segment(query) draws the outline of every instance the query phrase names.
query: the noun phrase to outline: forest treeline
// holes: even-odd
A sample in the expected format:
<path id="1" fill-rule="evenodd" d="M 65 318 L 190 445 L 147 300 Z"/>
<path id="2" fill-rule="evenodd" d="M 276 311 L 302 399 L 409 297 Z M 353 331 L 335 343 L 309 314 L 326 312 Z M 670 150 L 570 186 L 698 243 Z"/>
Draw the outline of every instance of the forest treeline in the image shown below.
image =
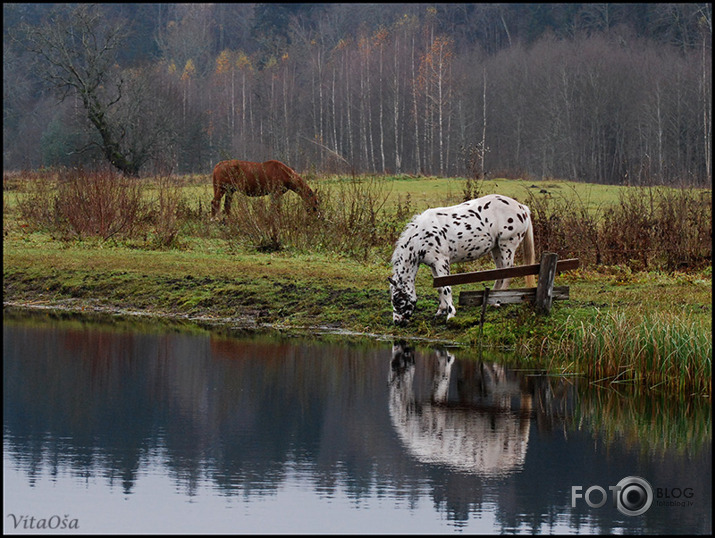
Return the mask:
<path id="1" fill-rule="evenodd" d="M 553 177 L 601 183 L 710 185 L 712 174 L 712 4 L 4 4 L 3 169 L 107 163 L 131 175 L 161 173 L 208 173 L 219 159 L 234 158 L 257 161 L 278 159 L 301 171 L 459 176 Z"/>

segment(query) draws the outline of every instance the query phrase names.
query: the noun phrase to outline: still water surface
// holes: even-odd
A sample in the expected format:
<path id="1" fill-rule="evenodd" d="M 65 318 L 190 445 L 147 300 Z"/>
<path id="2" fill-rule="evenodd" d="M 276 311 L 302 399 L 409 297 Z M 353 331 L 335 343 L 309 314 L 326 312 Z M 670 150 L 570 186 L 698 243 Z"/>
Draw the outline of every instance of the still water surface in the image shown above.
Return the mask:
<path id="1" fill-rule="evenodd" d="M 6 533 L 63 532 L 63 525 L 81 533 L 639 533 L 710 533 L 712 529 L 711 409 L 706 401 L 671 402 L 652 394 L 638 397 L 608 388 L 581 386 L 576 378 L 554 378 L 509 368 L 459 349 L 439 349 L 384 342 L 357 343 L 252 335 L 228 335 L 202 330 L 152 329 L 5 314 L 3 332 L 3 369 L 4 529 Z M 625 514 L 610 501 L 595 509 L 578 497 L 572 507 L 573 486 L 608 489 L 633 475 L 651 484 L 652 506 L 642 515 Z M 602 499 L 594 488 L 588 498 L 596 506 Z"/>

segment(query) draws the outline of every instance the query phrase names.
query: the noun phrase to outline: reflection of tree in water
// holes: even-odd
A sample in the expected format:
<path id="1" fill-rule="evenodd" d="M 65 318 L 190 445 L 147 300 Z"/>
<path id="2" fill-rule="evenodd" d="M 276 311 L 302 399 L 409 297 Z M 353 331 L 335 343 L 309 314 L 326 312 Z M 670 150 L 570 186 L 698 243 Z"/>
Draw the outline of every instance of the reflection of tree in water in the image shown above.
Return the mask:
<path id="1" fill-rule="evenodd" d="M 529 377 L 498 365 L 458 358 L 447 352 L 417 352 L 403 345 L 392 352 L 381 344 L 363 348 L 312 342 L 172 334 L 151 335 L 89 330 L 52 331 L 24 328 L 14 330 L 4 349 L 4 416 L 6 449 L 31 481 L 49 471 L 54 476 L 65 473 L 98 478 L 131 494 L 151 463 L 174 478 L 179 490 L 193 496 L 207 486 L 226 495 L 273 495 L 297 467 L 318 496 L 344 495 L 356 501 L 384 491 L 414 503 L 426 493 L 455 526 L 474 518 L 482 510 L 495 511 L 503 530 L 531 524 L 538 530 L 548 512 L 551 519 L 567 508 L 566 490 L 573 484 L 613 484 L 635 469 L 634 459 L 614 441 L 608 458 L 594 448 L 602 439 L 590 438 L 588 421 L 574 425 L 572 419 L 602 410 L 600 424 L 611 425 L 625 407 L 611 390 L 601 402 L 592 395 L 580 396 L 570 379 Z M 682 468 L 675 457 L 657 464 L 660 475 L 677 477 Z M 708 409 L 698 415 L 683 412 L 677 423 L 710 423 Z M 619 436 L 627 440 L 628 418 L 638 419 L 635 409 L 617 421 Z M 657 406 L 659 424 L 671 425 L 673 408 Z M 694 449 L 710 442 L 709 425 L 702 439 L 690 437 Z M 604 510 L 601 528 L 607 530 L 613 524 Z M 539 495 L 524 494 L 538 487 Z"/>
<path id="2" fill-rule="evenodd" d="M 416 400 L 413 386 L 416 367 L 412 348 L 399 342 L 393 348 L 393 357 L 389 379 L 390 391 L 389 410 L 395 430 L 410 454 L 422 463 L 440 464 L 454 470 L 490 477 L 503 475 L 517 471 L 522 467 L 526 453 L 530 426 L 532 401 L 531 395 L 522 389 L 518 379 L 508 373 L 504 366 L 494 363 L 479 363 L 477 376 L 470 379 L 472 387 L 462 382 L 456 402 L 449 399 L 449 392 L 455 358 L 451 352 L 439 351 L 433 365 L 432 388 L 429 400 Z M 513 399 L 519 400 L 515 407 Z"/>

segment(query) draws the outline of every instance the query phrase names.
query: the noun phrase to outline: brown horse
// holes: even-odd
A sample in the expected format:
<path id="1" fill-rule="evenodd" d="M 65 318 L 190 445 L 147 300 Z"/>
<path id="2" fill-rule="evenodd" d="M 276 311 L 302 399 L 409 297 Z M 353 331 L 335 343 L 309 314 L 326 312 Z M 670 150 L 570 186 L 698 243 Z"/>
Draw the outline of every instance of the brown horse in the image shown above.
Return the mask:
<path id="1" fill-rule="evenodd" d="M 221 198 L 225 195 L 224 213 L 229 215 L 233 193 L 237 191 L 248 196 L 256 197 L 268 195 L 279 196 L 290 190 L 296 192 L 304 201 L 309 210 L 318 213 L 318 201 L 315 194 L 306 183 L 296 172 L 286 165 L 276 160 L 271 160 L 261 163 L 236 160 L 226 160 L 218 163 L 213 169 L 213 182 L 214 196 L 212 202 L 212 217 L 215 218 L 220 208 Z"/>

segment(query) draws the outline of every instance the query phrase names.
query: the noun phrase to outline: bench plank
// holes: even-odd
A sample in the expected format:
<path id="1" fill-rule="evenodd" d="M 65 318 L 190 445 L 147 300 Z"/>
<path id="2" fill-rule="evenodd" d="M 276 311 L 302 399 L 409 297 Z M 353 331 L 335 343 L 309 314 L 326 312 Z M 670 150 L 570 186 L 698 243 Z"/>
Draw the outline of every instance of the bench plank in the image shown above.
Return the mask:
<path id="1" fill-rule="evenodd" d="M 490 290 L 488 296 L 487 305 L 501 304 L 512 304 L 526 302 L 533 302 L 536 297 L 536 288 L 516 288 L 504 290 Z M 483 302 L 484 289 L 476 291 L 462 291 L 459 296 L 459 300 L 458 304 L 461 306 L 481 306 Z M 569 299 L 569 286 L 554 286 L 552 300 L 565 300 Z"/>
<path id="2" fill-rule="evenodd" d="M 507 278 L 511 278 L 530 275 L 539 273 L 540 268 L 540 264 L 532 264 L 502 269 L 498 269 L 474 272 L 462 273 L 433 278 L 433 287 L 439 287 L 455 285 Z M 579 258 L 559 260 L 556 267 L 557 272 L 572 270 L 579 267 Z M 492 289 L 491 293 L 495 293 Z"/>

